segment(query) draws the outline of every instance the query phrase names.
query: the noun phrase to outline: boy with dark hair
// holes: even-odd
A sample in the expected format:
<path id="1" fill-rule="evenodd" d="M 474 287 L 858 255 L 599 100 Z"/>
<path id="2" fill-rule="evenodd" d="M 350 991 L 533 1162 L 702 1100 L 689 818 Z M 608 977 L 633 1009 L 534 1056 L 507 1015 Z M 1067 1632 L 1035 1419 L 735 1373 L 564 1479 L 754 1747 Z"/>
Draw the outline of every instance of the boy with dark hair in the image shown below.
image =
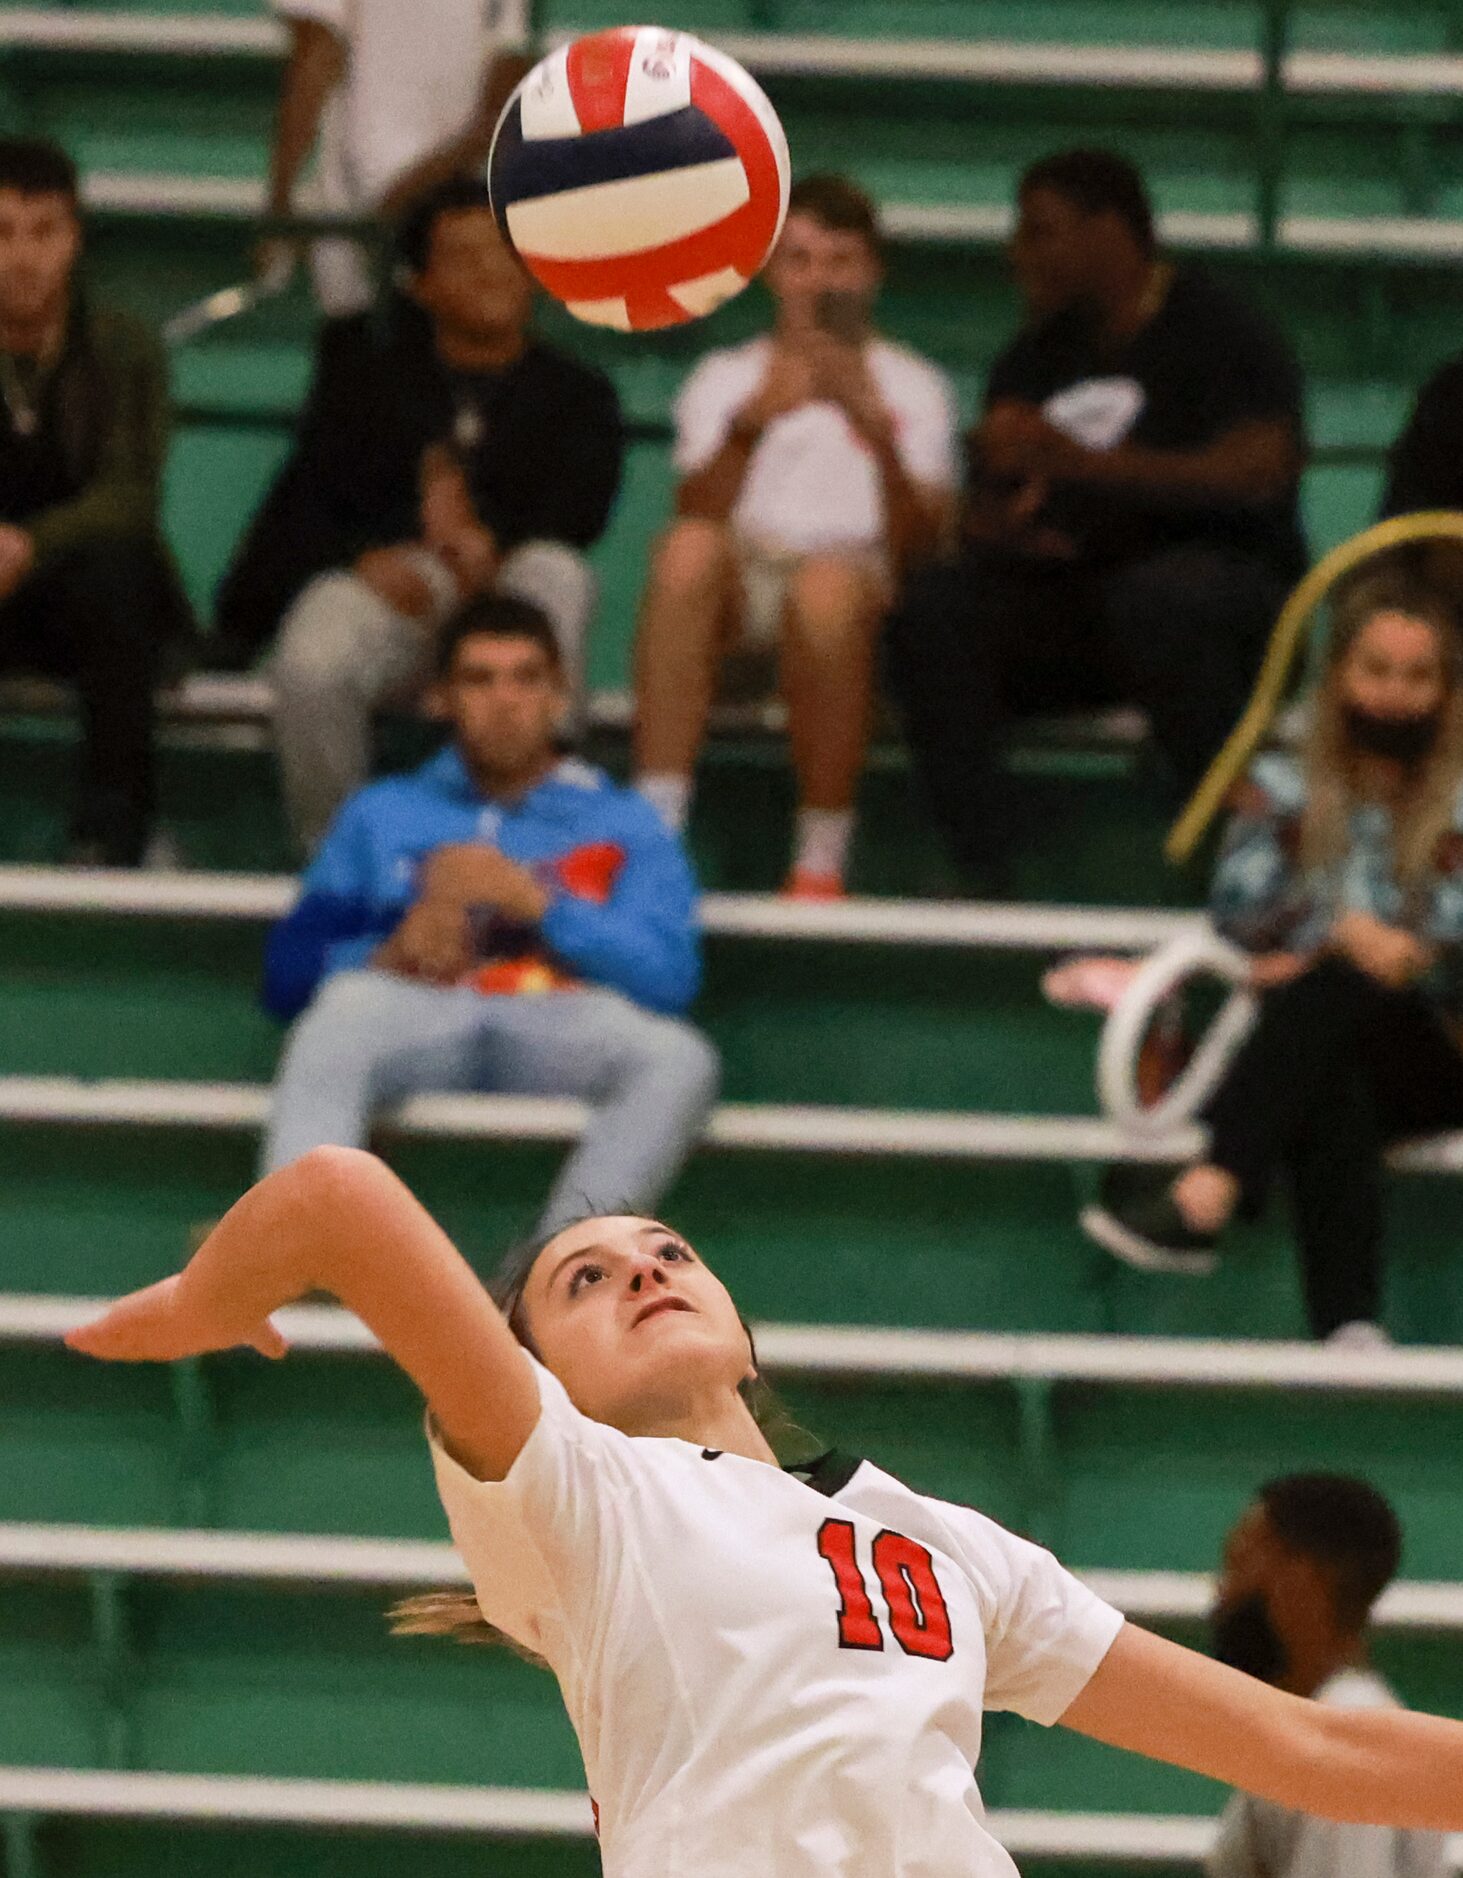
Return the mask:
<path id="1" fill-rule="evenodd" d="M 1245 704 L 1278 607 L 1306 564 L 1296 505 L 1304 447 L 1300 373 L 1288 343 L 1263 315 L 1196 265 L 1168 261 L 1155 247 L 1152 211 L 1138 170 L 1109 151 L 1072 150 L 1041 160 L 1023 176 L 1011 258 L 1028 319 L 989 374 L 984 415 L 971 434 L 967 507 L 959 556 L 912 582 L 889 625 L 889 669 L 925 792 L 958 860 L 981 885 L 1001 885 L 1014 845 L 999 750 L 1009 716 L 1129 702 L 1143 708 L 1177 797 L 1196 785 Z"/>
<path id="2" fill-rule="evenodd" d="M 773 666 L 788 708 L 799 809 L 788 891 L 805 898 L 841 895 L 872 706 L 874 645 L 898 570 L 935 547 L 950 512 L 956 478 L 954 399 L 945 377 L 929 362 L 880 338 L 871 319 L 882 272 L 878 218 L 870 199 L 843 177 L 806 177 L 793 187 L 783 236 L 763 276 L 777 310 L 771 334 L 702 359 L 682 390 L 676 409 L 677 516 L 656 547 L 643 603 L 636 649 L 636 784 L 673 828 L 688 818 L 694 769 L 724 654 L 738 653 L 764 687 Z"/>
<path id="3" fill-rule="evenodd" d="M 1368 1663 L 1367 1630 L 1372 1607 L 1398 1572 L 1403 1534 L 1393 1509 L 1378 1491 L 1359 1479 L 1314 1472 L 1267 1482 L 1228 1536 L 1213 1621 L 1214 1653 L 1221 1661 L 1291 1693 L 1350 1708 L 1395 1707 L 1395 1697 Z M 1441 1878 L 1447 1869 L 1446 1844 L 1440 1835 L 1338 1824 L 1296 1813 L 1238 1792 L 1226 1807 L 1209 1864 L 1210 1878 Z"/>
<path id="4" fill-rule="evenodd" d="M 513 592 L 542 608 L 559 636 L 571 713 L 582 704 L 584 650 L 596 590 L 585 552 L 606 526 L 619 479 L 623 435 L 615 391 L 603 374 L 541 342 L 531 332 L 532 286 L 501 238 L 483 182 L 459 177 L 444 184 L 410 217 L 401 234 L 408 283 L 382 330 L 369 317 L 337 323 L 324 342 L 321 366 L 295 450 L 252 526 L 218 595 L 217 620 L 226 664 L 243 662 L 280 626 L 269 670 L 277 693 L 275 723 L 287 811 L 302 852 L 310 853 L 341 804 L 368 775 L 372 714 L 387 701 L 410 701 L 431 675 L 435 635 L 463 599 L 490 591 Z"/>
<path id="5" fill-rule="evenodd" d="M 160 485 L 168 435 L 167 373 L 157 336 L 133 317 L 86 303 L 77 278 L 83 243 L 75 166 L 60 147 L 38 138 L 0 137 L 0 637 L 0 668 L 34 670 L 69 679 L 77 689 L 83 738 L 68 854 L 77 863 L 134 867 L 144 858 L 153 810 L 153 691 L 166 645 L 186 642 L 190 632 L 187 607 L 159 534 Z"/>
<path id="6" fill-rule="evenodd" d="M 281 1061 L 263 1156 L 268 1170 L 321 1145 L 364 1145 L 377 1108 L 420 1091 L 481 1091 L 581 1098 L 591 1115 L 545 1206 L 546 1230 L 599 1205 L 653 1209 L 700 1131 L 718 1085 L 716 1052 L 683 1017 L 698 988 L 700 969 L 694 878 L 680 845 L 643 801 L 585 763 L 557 756 L 554 731 L 565 688 L 556 635 L 543 613 L 522 598 L 489 592 L 469 601 L 441 631 L 435 702 L 453 731 L 450 746 L 414 772 L 377 781 L 348 800 L 305 875 L 298 904 L 269 936 L 264 999 L 275 1015 L 296 1020 Z"/>

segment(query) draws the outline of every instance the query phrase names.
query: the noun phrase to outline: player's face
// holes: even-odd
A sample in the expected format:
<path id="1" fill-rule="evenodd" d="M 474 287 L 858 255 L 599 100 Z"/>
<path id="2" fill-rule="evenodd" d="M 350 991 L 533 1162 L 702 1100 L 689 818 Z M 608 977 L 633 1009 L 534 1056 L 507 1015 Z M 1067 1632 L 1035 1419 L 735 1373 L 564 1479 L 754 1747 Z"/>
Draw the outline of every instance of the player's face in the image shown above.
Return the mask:
<path id="1" fill-rule="evenodd" d="M 750 1344 L 728 1291 L 683 1239 L 661 1223 L 636 1216 L 606 1216 L 568 1227 L 545 1246 L 531 1272 L 522 1298 L 527 1326 L 539 1355 L 585 1415 L 631 1432 L 683 1416 L 689 1406 L 721 1390 L 734 1391 L 751 1370 Z"/>
<path id="2" fill-rule="evenodd" d="M 432 229 L 426 263 L 414 284 L 415 297 L 441 328 L 472 338 L 491 338 L 526 327 L 531 310 L 532 286 L 502 237 L 492 211 L 484 206 L 441 213 Z"/>
<path id="3" fill-rule="evenodd" d="M 456 742 L 471 768 L 514 775 L 532 768 L 552 751 L 556 726 L 565 698 L 560 673 L 541 646 L 531 639 L 469 634 L 457 646 L 450 671 L 438 687 L 439 708 L 453 726 Z"/>
<path id="4" fill-rule="evenodd" d="M 1361 630 L 1344 659 L 1339 674 L 1343 703 L 1383 718 L 1401 719 L 1430 717 L 1443 707 L 1449 686 L 1442 648 L 1432 624 L 1394 610 L 1376 613 Z"/>
<path id="5" fill-rule="evenodd" d="M 815 324 L 819 297 L 826 294 L 846 295 L 871 306 L 881 281 L 880 262 L 863 237 L 855 232 L 827 229 L 810 214 L 789 213 L 780 239 L 763 277 L 778 306 L 779 320 L 785 330 L 809 331 Z"/>
<path id="6" fill-rule="evenodd" d="M 10 188 L 0 188 L 0 317 L 16 323 L 41 322 L 54 314 L 63 304 L 80 250 L 81 230 L 74 208 L 66 197 L 60 193 L 26 194 Z"/>
<path id="7" fill-rule="evenodd" d="M 1054 313 L 1086 298 L 1092 291 L 1103 218 L 1086 213 L 1054 190 L 1038 187 L 1026 190 L 1019 199 L 1017 224 L 1009 248 L 1011 267 L 1029 312 L 1039 317 Z"/>

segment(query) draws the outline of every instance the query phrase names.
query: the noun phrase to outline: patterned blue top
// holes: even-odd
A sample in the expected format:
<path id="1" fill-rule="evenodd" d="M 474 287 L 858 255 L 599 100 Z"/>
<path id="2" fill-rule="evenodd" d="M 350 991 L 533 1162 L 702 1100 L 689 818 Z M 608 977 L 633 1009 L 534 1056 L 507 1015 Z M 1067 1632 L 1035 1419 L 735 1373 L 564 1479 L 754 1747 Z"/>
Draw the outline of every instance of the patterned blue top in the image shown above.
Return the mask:
<path id="1" fill-rule="evenodd" d="M 1211 911 L 1218 930 L 1249 952 L 1310 951 L 1321 946 L 1340 916 L 1360 911 L 1410 932 L 1441 952 L 1423 987 L 1463 1010 L 1463 790 L 1458 796 L 1450 833 L 1440 842 L 1433 872 L 1406 894 L 1394 876 L 1391 814 L 1382 804 L 1362 803 L 1352 811 L 1350 848 L 1338 865 L 1303 872 L 1299 848 L 1306 784 L 1301 764 L 1290 755 L 1270 754 L 1258 758 L 1236 796 L 1211 890 Z"/>

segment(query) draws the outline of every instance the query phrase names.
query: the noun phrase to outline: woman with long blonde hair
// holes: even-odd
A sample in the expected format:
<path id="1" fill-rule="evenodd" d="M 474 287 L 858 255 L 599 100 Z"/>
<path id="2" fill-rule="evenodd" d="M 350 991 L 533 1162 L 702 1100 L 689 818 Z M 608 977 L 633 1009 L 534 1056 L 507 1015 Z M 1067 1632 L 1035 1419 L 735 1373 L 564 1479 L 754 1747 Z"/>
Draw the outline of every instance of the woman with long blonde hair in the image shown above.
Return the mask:
<path id="1" fill-rule="evenodd" d="M 1433 592 L 1396 571 L 1360 579 L 1340 596 L 1303 755 L 1268 754 L 1258 759 L 1237 795 L 1213 885 L 1212 910 L 1218 929 L 1254 955 L 1254 982 L 1263 994 L 1259 1019 L 1204 1113 L 1210 1136 L 1208 1155 L 1174 1180 L 1138 1170 L 1111 1170 L 1101 1203 L 1083 1212 L 1083 1228 L 1108 1251 L 1143 1269 L 1203 1273 L 1213 1269 L 1218 1238 L 1237 1210 L 1256 1211 L 1277 1172 L 1289 1186 L 1308 1315 L 1314 1335 L 1361 1347 L 1381 1341 L 1382 1155 L 1399 1139 L 1463 1126 L 1463 649 L 1451 612 Z"/>
<path id="2" fill-rule="evenodd" d="M 500 1310 L 444 1234 L 384 1165 L 359 1149 L 322 1148 L 269 1175 L 231 1210 L 181 1274 L 131 1296 L 67 1340 L 75 1350 L 114 1360 L 171 1360 L 237 1344 L 284 1354 L 269 1314 L 312 1289 L 332 1292 L 361 1317 L 425 1395 L 437 1482 L 484 1621 L 553 1670 L 579 1739 L 599 1824 L 605 1878 L 1015 1878 L 986 1817 L 976 1780 L 984 1709 L 1005 1709 L 1209 1775 L 1286 1808 L 1351 1822 L 1440 1831 L 1463 1828 L 1463 1724 L 1414 1713 L 1334 1708 L 1269 1685 L 1132 1626 L 1044 1552 L 973 1511 L 919 1494 L 869 1462 L 831 1454 L 804 1469 L 781 1470 L 745 1394 L 755 1368 L 749 1335 L 726 1289 L 682 1237 L 655 1219 L 600 1216 L 560 1230 L 522 1265 Z"/>

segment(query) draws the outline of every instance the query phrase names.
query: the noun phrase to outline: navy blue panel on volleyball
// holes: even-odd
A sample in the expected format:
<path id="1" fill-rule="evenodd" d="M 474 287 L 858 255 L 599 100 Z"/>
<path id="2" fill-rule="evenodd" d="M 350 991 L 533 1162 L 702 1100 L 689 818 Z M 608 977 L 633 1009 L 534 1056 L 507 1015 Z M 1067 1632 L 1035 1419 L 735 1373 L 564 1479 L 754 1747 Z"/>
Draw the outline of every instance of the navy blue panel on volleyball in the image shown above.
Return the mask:
<path id="1" fill-rule="evenodd" d="M 737 158 L 738 152 L 729 138 L 699 110 L 691 106 L 627 126 L 561 138 L 528 139 L 522 135 L 521 104 L 515 100 L 499 129 L 493 162 L 493 192 L 500 219 L 509 204 L 580 188 Z"/>

